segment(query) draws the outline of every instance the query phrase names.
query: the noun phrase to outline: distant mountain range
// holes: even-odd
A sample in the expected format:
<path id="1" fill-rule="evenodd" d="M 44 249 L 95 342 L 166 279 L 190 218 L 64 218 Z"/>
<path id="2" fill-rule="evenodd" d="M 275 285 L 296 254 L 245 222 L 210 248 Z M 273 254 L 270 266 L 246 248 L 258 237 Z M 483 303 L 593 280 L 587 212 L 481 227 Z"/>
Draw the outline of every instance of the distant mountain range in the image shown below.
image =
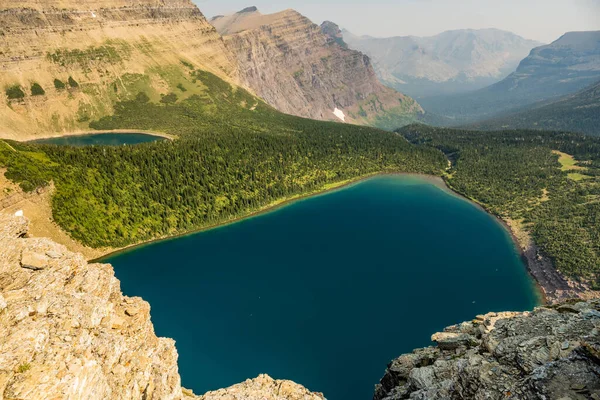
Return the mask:
<path id="1" fill-rule="evenodd" d="M 472 125 L 473 128 L 486 130 L 507 129 L 519 129 L 523 128 L 580 132 L 600 136 L 600 81 L 575 94 L 566 96 L 550 103 L 544 102 L 533 106 L 523 111 L 506 115 Z"/>
<path id="2" fill-rule="evenodd" d="M 533 49 L 530 55 L 522 61 L 516 71 L 498 83 L 471 93 L 422 99 L 421 103 L 427 111 L 443 116 L 452 118 L 458 122 L 464 122 L 488 119 L 509 112 L 515 112 L 539 102 L 557 100 L 563 96 L 575 93 L 591 85 L 600 79 L 600 30 L 590 32 L 573 32 L 567 33 L 551 44 Z"/>
<path id="3" fill-rule="evenodd" d="M 540 46 L 539 42 L 525 39 L 512 33 L 495 29 L 483 29 L 481 30 L 460 30 L 448 31 L 432 37 L 418 37 L 412 36 L 384 38 L 376 38 L 368 36 L 356 36 L 347 30 L 343 30 L 343 38 L 350 48 L 363 52 L 371 58 L 379 78 L 387 85 L 393 87 L 418 99 L 429 96 L 457 93 L 480 89 L 499 81 L 514 71 L 522 59 L 528 55 L 532 48 Z"/>

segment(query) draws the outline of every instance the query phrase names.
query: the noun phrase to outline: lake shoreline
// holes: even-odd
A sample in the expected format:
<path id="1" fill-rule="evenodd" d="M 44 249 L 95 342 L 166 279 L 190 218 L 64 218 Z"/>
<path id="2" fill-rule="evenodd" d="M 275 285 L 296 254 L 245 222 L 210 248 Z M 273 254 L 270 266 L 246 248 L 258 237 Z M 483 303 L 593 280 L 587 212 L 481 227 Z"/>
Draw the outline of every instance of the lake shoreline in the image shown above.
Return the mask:
<path id="1" fill-rule="evenodd" d="M 483 204 L 461 193 L 452 187 L 450 183 L 446 179 L 442 179 L 449 191 L 473 204 L 497 220 L 511 237 L 514 244 L 519 253 L 528 273 L 535 283 L 541 304 L 553 304 L 562 302 L 571 299 L 578 299 L 587 300 L 598 297 L 598 292 L 593 291 L 585 285 L 571 281 L 560 273 L 555 267 L 551 258 L 543 253 L 530 236 L 529 232 L 519 232 L 520 228 L 514 226 L 513 221 L 504 218 L 487 209 Z M 527 238 L 526 242 L 519 237 L 519 233 L 524 233 Z"/>
<path id="2" fill-rule="evenodd" d="M 247 214 L 240 216 L 234 217 L 225 221 L 209 225 L 196 229 L 172 235 L 168 235 L 119 248 L 109 248 L 109 251 L 98 258 L 88 261 L 91 262 L 103 262 L 104 259 L 159 242 L 168 241 L 227 226 L 252 218 L 275 211 L 292 203 L 330 193 L 335 191 L 340 190 L 378 176 L 389 175 L 411 175 L 423 177 L 436 178 L 435 176 L 427 175 L 405 173 L 375 173 L 326 185 L 323 189 L 319 189 L 303 194 L 292 196 L 273 202 Z M 443 185 L 443 180 L 439 178 L 440 183 Z"/>
<path id="3" fill-rule="evenodd" d="M 92 262 L 104 262 L 107 258 L 160 242 L 172 240 L 223 227 L 268 213 L 273 212 L 294 202 L 326 194 L 352 186 L 373 178 L 383 176 L 412 176 L 425 180 L 448 193 L 467 201 L 496 220 L 509 235 L 527 270 L 535 285 L 541 304 L 550 304 L 568 297 L 574 297 L 572 293 L 566 293 L 574 289 L 568 286 L 567 282 L 554 267 L 550 259 L 539 255 L 539 249 L 533 244 L 527 248 L 523 246 L 514 229 L 507 221 L 491 212 L 478 202 L 457 191 L 441 176 L 413 173 L 383 172 L 370 174 L 332 184 L 326 185 L 321 189 L 283 199 L 270 204 L 250 213 L 221 222 L 190 231 L 165 236 L 118 248 L 106 248 L 106 252 L 99 257 L 89 261 Z"/>
<path id="4" fill-rule="evenodd" d="M 165 138 L 171 140 L 175 140 L 176 136 L 160 132 L 134 129 L 118 129 L 116 130 L 100 130 L 96 131 L 92 130 L 73 131 L 64 133 L 65 132 L 51 134 L 27 135 L 24 139 L 15 141 L 24 143 L 33 142 L 37 140 L 52 139 L 64 137 L 72 137 L 93 135 L 100 134 L 142 134 L 152 136 Z M 5 139 L 8 140 L 15 140 L 13 139 Z"/>

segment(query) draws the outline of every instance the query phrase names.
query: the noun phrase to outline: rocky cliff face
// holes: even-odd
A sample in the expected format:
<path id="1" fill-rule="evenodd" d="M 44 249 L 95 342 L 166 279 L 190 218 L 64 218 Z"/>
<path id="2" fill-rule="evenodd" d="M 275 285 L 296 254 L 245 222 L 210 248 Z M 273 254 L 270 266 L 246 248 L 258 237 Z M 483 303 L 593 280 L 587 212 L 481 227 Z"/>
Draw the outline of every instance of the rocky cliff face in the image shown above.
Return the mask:
<path id="1" fill-rule="evenodd" d="M 89 0 L 85 1 L 63 0 L 28 1 L 0 0 L 0 122 L 0 136 L 12 138 L 32 137 L 37 133 L 67 132 L 87 129 L 89 121 L 112 113 L 114 101 L 132 98 L 141 91 L 145 91 L 156 100 L 176 85 L 188 66 L 208 70 L 229 81 L 237 82 L 237 65 L 219 35 L 190 0 Z M 34 84 L 43 90 L 34 90 Z"/>
<path id="2" fill-rule="evenodd" d="M 176 399 L 182 398 L 174 340 L 156 338 L 149 316 L 150 306 L 139 298 L 127 298 L 120 293 L 119 284 L 109 265 L 87 263 L 82 256 L 68 252 L 64 247 L 45 239 L 22 238 L 27 232 L 27 221 L 22 217 L 8 217 L 3 214 L 0 218 L 0 335 L 0 398 L 9 399 L 121 399 L 125 398 Z"/>
<path id="3" fill-rule="evenodd" d="M 373 60 L 377 74 L 388 85 L 418 98 L 428 96 L 453 93 L 479 89 L 499 81 L 515 70 L 521 60 L 527 56 L 532 48 L 542 44 L 511 33 L 494 29 L 482 29 L 480 30 L 459 30 L 449 31 L 430 37 L 407 37 L 376 38 L 365 36 L 356 36 L 348 31 L 343 32 L 344 38 L 351 48 L 361 51 L 370 56 Z"/>
<path id="4" fill-rule="evenodd" d="M 224 37 L 228 47 L 235 55 L 239 65 L 241 81 L 278 110 L 291 114 L 315 119 L 339 121 L 373 125 L 386 128 L 401 126 L 414 119 L 422 110 L 414 100 L 380 84 L 374 72 L 369 58 L 359 52 L 347 49 L 334 37 L 323 32 L 320 27 L 293 10 L 287 10 L 273 15 L 263 15 L 253 8 L 225 17 L 216 17 L 211 22 Z"/>
<path id="5" fill-rule="evenodd" d="M 433 335 L 432 340 L 437 342 L 437 347 L 420 349 L 392 361 L 376 390 L 373 400 L 426 399 L 564 399 L 579 400 L 600 398 L 600 301 L 556 305 L 551 308 L 542 307 L 526 313 L 493 313 L 478 317 L 473 321 L 450 327 L 443 332 Z"/>
<path id="6" fill-rule="evenodd" d="M 177 364 L 177 353 L 174 340 L 156 337 L 150 318 L 150 306 L 140 298 L 130 298 L 123 295 L 110 265 L 102 264 L 88 264 L 81 255 L 69 252 L 65 247 L 44 239 L 27 237 L 28 223 L 25 218 L 0 213 L 0 399 L 79 399 L 83 400 L 134 399 L 160 400 L 196 398 L 191 392 L 181 388 Z M 230 388 L 207 394 L 199 398 L 205 400 L 265 400 L 323 400 L 322 395 L 311 393 L 299 385 L 286 381 L 276 381 L 265 375 Z"/>

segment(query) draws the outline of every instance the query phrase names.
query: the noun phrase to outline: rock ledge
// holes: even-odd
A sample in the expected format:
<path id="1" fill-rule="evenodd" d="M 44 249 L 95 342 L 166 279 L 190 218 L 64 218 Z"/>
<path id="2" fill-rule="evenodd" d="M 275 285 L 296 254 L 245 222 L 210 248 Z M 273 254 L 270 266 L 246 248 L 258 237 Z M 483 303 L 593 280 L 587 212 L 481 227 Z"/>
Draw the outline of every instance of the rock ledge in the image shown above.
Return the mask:
<path id="1" fill-rule="evenodd" d="M 416 350 L 392 361 L 376 389 L 374 400 L 431 399 L 554 399 L 569 400 L 600 399 L 600 301 L 594 300 L 589 302 L 573 301 L 550 307 L 538 307 L 533 312 L 517 313 L 492 313 L 482 316 L 478 316 L 475 320 L 446 328 L 444 332 L 433 335 L 432 339 L 438 346 Z"/>

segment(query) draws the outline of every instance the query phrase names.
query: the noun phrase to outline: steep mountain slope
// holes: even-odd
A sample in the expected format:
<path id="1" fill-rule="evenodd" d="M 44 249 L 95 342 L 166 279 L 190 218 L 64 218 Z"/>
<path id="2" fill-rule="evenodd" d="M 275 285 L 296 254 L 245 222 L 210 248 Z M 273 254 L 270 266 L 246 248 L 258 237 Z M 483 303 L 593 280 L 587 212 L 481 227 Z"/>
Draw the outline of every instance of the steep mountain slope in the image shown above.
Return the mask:
<path id="1" fill-rule="evenodd" d="M 240 68 L 240 81 L 278 110 L 295 115 L 323 120 L 333 120 L 372 125 L 385 128 L 403 125 L 417 117 L 422 111 L 419 105 L 412 99 L 384 86 L 378 81 L 368 57 L 356 51 L 349 50 L 339 43 L 335 29 L 323 33 L 319 27 L 295 11 L 289 10 L 270 15 L 263 15 L 253 7 L 229 16 L 212 18 L 211 22 L 224 36 L 228 49 L 236 55 Z"/>
<path id="2" fill-rule="evenodd" d="M 549 104 L 545 103 L 536 105 L 524 111 L 503 116 L 472 125 L 475 129 L 517 129 L 521 128 L 555 130 L 579 132 L 594 135 L 600 135 L 600 81 L 593 85 L 573 95 L 566 96 Z"/>
<path id="3" fill-rule="evenodd" d="M 512 33 L 494 29 L 462 30 L 448 31 L 432 37 L 416 37 L 412 36 L 384 38 L 377 38 L 366 36 L 356 36 L 344 29 L 343 37 L 351 48 L 364 52 L 372 59 L 378 76 L 386 84 L 417 98 L 479 89 L 499 81 L 515 70 L 521 60 L 529 54 L 530 50 L 542 43 L 525 39 Z"/>
<path id="4" fill-rule="evenodd" d="M 516 110 L 524 106 L 574 93 L 600 80 L 600 30 L 591 32 L 571 32 L 564 35 L 552 44 L 535 48 L 528 57 L 523 60 L 516 71 L 503 80 L 493 85 L 475 92 L 451 96 L 444 96 L 426 99 L 421 102 L 427 110 L 440 115 L 469 119 L 483 119 L 511 110 Z"/>
<path id="5" fill-rule="evenodd" d="M 155 101 L 175 87 L 189 68 L 202 68 L 232 82 L 237 82 L 237 65 L 219 35 L 190 0 L 166 0 L 159 2 L 151 0 L 106 0 L 79 2 L 70 0 L 21 1 L 0 0 L 0 136 L 16 138 L 32 137 L 40 133 L 69 132 L 87 128 L 88 121 L 111 114 L 115 101 L 133 98 L 141 91 L 145 91 Z"/>

